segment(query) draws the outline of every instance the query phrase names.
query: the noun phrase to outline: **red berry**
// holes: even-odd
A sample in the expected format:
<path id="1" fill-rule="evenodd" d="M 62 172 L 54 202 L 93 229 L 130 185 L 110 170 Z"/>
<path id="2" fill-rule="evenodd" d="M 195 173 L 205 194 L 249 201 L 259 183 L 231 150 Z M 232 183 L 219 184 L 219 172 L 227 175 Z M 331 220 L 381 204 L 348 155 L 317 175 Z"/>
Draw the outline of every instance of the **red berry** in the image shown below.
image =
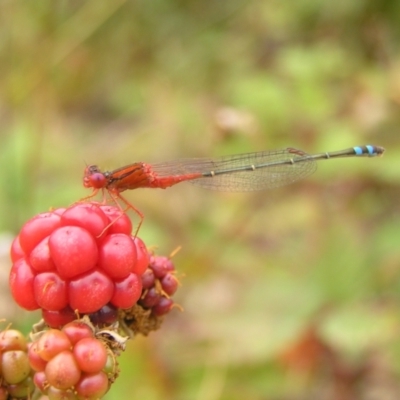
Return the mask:
<path id="1" fill-rule="evenodd" d="M 52 328 L 60 328 L 76 319 L 76 315 L 70 307 L 67 307 L 59 311 L 51 311 L 43 309 L 42 312 L 42 316 L 47 325 L 48 325 Z"/>
<path id="2" fill-rule="evenodd" d="M 39 243 L 35 247 L 30 254 L 29 259 L 30 264 L 36 272 L 53 271 L 55 270 L 55 265 L 51 258 L 49 246 L 49 236 L 47 236 Z"/>
<path id="3" fill-rule="evenodd" d="M 139 238 L 131 236 L 132 224 L 127 215 L 119 208 L 92 202 L 74 205 L 68 208 L 40 214 L 28 221 L 12 244 L 11 253 L 14 264 L 11 269 L 9 281 L 12 293 L 18 304 L 30 311 L 41 307 L 43 318 L 49 326 L 58 328 L 80 317 L 74 313 L 89 314 L 92 321 L 97 321 L 100 325 L 109 324 L 117 320 L 117 308 L 130 308 L 138 301 L 142 293 L 142 281 L 140 277 L 149 266 L 150 256 L 143 242 Z M 143 280 L 147 289 L 152 289 L 156 282 L 155 273 L 150 269 Z M 160 300 L 160 287 L 157 280 L 157 290 L 148 294 L 143 304 Z M 165 279 L 165 293 L 172 291 L 172 283 Z M 157 268 L 157 257 L 152 258 Z M 161 265 L 171 263 L 158 261 Z M 161 274 L 156 277 L 161 281 Z"/>
<path id="4" fill-rule="evenodd" d="M 44 371 L 39 371 L 35 373 L 34 377 L 34 381 L 35 385 L 42 393 L 46 393 L 48 385 L 46 376 Z"/>
<path id="5" fill-rule="evenodd" d="M 141 295 L 142 289 L 142 285 L 140 277 L 138 275 L 131 273 L 125 279 L 115 282 L 114 285 L 115 286 L 114 293 L 111 299 L 111 303 L 116 307 L 120 308 L 125 309 L 131 308 L 139 299 Z"/>
<path id="6" fill-rule="evenodd" d="M 169 295 L 173 295 L 176 291 L 178 287 L 178 281 L 176 277 L 170 273 L 167 273 L 161 280 L 161 285 L 164 292 Z"/>
<path id="7" fill-rule="evenodd" d="M 95 374 L 83 374 L 79 382 L 75 385 L 75 389 L 78 396 L 83 399 L 98 399 L 102 398 L 104 394 L 108 391 L 108 387 L 109 385 L 107 375 L 102 371 Z"/>
<path id="8" fill-rule="evenodd" d="M 11 259 L 13 263 L 14 262 L 21 258 L 25 257 L 25 253 L 20 244 L 19 235 L 13 240 L 11 247 L 10 252 Z"/>
<path id="9" fill-rule="evenodd" d="M 90 373 L 96 373 L 100 371 L 105 367 L 107 360 L 107 352 L 105 346 L 97 339 L 93 337 L 91 338 L 85 338 L 76 343 L 73 349 L 73 354 L 78 365 L 83 372 Z"/>
<path id="10" fill-rule="evenodd" d="M 159 301 L 162 295 L 158 293 L 157 289 L 154 287 L 148 290 L 143 298 L 140 299 L 139 303 L 142 307 L 147 308 L 151 308 L 156 305 Z"/>
<path id="11" fill-rule="evenodd" d="M 85 229 L 93 236 L 97 239 L 104 236 L 106 233 L 106 229 L 109 222 L 108 218 L 97 204 L 89 203 L 82 203 L 73 206 L 69 208 L 62 214 L 61 219 L 61 226 L 79 226 Z"/>
<path id="12" fill-rule="evenodd" d="M 150 267 L 153 271 L 156 277 L 160 279 L 164 277 L 167 273 L 175 270 L 174 266 L 172 262 L 168 257 L 162 256 L 152 256 L 150 262 Z"/>
<path id="13" fill-rule="evenodd" d="M 34 274 L 30 266 L 23 257 L 15 262 L 11 269 L 9 279 L 9 283 L 11 290 L 12 295 L 15 301 L 22 307 L 31 311 L 40 308 L 36 301 L 33 288 Z"/>
<path id="14" fill-rule="evenodd" d="M 117 208 L 112 206 L 100 206 L 102 210 L 107 217 L 109 222 L 108 234 L 118 233 L 122 233 L 130 236 L 132 229 L 132 224 L 128 216 L 123 212 Z"/>
<path id="15" fill-rule="evenodd" d="M 57 329 L 50 329 L 43 334 L 40 338 L 37 343 L 37 353 L 43 360 L 48 361 L 58 354 L 62 351 L 71 349 L 72 345 L 69 339 L 65 333 Z"/>
<path id="16" fill-rule="evenodd" d="M 141 277 L 143 289 L 147 289 L 153 286 L 154 286 L 155 280 L 155 278 L 153 270 L 149 268 L 148 267 Z"/>
<path id="17" fill-rule="evenodd" d="M 52 311 L 59 311 L 63 309 L 68 305 L 67 286 L 66 282 L 59 277 L 56 273 L 52 272 L 45 272 L 37 275 L 34 280 L 34 290 L 35 298 L 40 307 L 47 310 Z"/>
<path id="18" fill-rule="evenodd" d="M 52 212 L 42 213 L 37 215 L 27 222 L 22 228 L 19 234 L 21 247 L 28 256 L 35 246 L 58 227 L 60 226 L 60 216 Z"/>
<path id="19" fill-rule="evenodd" d="M 108 303 L 99 310 L 97 312 L 89 314 L 90 320 L 95 326 L 105 326 L 110 325 L 116 321 L 118 317 L 118 312 L 117 308 L 112 305 L 113 304 Z"/>
<path id="20" fill-rule="evenodd" d="M 43 360 L 39 355 L 37 345 L 38 347 L 38 342 L 32 342 L 29 348 L 28 355 L 29 362 L 32 369 L 37 372 L 42 371 L 44 371 L 47 361 Z"/>
<path id="21" fill-rule="evenodd" d="M 98 251 L 95 239 L 88 231 L 83 228 L 75 226 L 65 226 L 57 229 L 50 235 L 49 242 L 50 252 L 53 260 L 59 273 L 62 278 L 72 278 L 93 268 L 96 264 L 98 260 Z"/>
<path id="22" fill-rule="evenodd" d="M 136 246 L 136 250 L 137 258 L 135 269 L 131 272 L 137 273 L 135 274 L 141 275 L 145 272 L 148 266 L 149 266 L 150 258 L 149 254 L 144 243 L 140 238 L 134 236 L 133 240 Z"/>
<path id="23" fill-rule="evenodd" d="M 165 298 L 167 297 L 162 296 L 159 301 L 152 309 L 152 313 L 157 316 L 161 316 L 167 314 L 171 309 L 174 303 L 172 302 L 174 301 L 169 298 Z"/>
<path id="24" fill-rule="evenodd" d="M 68 337 L 73 346 L 74 345 L 82 339 L 87 338 L 93 337 L 93 331 L 90 327 L 90 326 L 83 322 L 78 321 L 74 321 L 65 325 L 62 329 L 62 330 Z"/>
<path id="25" fill-rule="evenodd" d="M 65 350 L 60 353 L 54 356 L 47 364 L 45 369 L 45 373 L 47 378 L 48 383 L 58 389 L 67 389 L 77 384 L 81 376 L 81 372 L 77 363 L 72 353 L 68 350 Z"/>
<path id="26" fill-rule="evenodd" d="M 72 309 L 77 310 L 81 313 L 91 313 L 98 310 L 110 301 L 114 290 L 113 284 L 109 277 L 99 270 L 95 270 L 82 275 L 77 278 L 69 282 L 69 302 Z"/>
<path id="27" fill-rule="evenodd" d="M 104 270 L 111 278 L 121 279 L 126 277 L 134 270 L 136 263 L 136 247 L 130 236 L 123 234 L 110 234 L 102 242 L 99 248 L 99 257 L 98 266 Z"/>

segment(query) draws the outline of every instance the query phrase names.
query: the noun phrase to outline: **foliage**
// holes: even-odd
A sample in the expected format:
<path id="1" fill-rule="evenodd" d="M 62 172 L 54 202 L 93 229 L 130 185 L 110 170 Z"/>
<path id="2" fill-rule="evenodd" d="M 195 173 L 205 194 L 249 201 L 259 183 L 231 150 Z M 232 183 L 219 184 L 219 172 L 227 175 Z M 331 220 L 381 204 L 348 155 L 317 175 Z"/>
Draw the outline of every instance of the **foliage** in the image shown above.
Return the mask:
<path id="1" fill-rule="evenodd" d="M 369 143 L 385 146 L 387 151 L 382 159 L 336 160 L 321 162 L 315 175 L 306 181 L 267 193 L 229 194 L 208 192 L 183 184 L 164 191 L 139 190 L 126 195 L 146 216 L 140 235 L 166 252 L 183 247 L 173 260 L 182 273 L 181 303 L 186 311 L 175 315 L 162 331 L 145 340 L 136 340 L 126 357 L 120 383 L 107 398 L 178 399 L 362 399 L 377 386 L 388 393 L 393 383 L 398 391 L 398 291 L 400 287 L 399 217 L 400 151 L 398 128 L 400 120 L 399 28 L 400 3 L 394 0 L 337 2 L 302 0 L 294 2 L 239 0 L 209 2 L 169 0 L 159 1 L 53 1 L 27 2 L 20 0 L 0 3 L 0 78 L 1 158 L 0 224 L 3 231 L 17 232 L 22 223 L 36 212 L 72 203 L 87 195 L 80 182 L 85 161 L 111 169 L 136 161 L 161 161 L 175 158 L 227 154 L 291 146 L 310 152 L 328 151 Z M 297 372 L 298 353 L 308 361 Z M 384 377 L 374 382 L 374 373 Z"/>

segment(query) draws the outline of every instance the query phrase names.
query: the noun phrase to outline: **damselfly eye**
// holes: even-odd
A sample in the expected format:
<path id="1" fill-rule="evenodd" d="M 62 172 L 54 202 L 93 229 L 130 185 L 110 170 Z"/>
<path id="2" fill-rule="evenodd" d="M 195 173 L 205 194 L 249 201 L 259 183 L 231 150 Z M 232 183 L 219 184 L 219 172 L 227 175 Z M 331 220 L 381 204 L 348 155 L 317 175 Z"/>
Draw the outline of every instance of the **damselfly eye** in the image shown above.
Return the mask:
<path id="1" fill-rule="evenodd" d="M 97 172 L 90 175 L 85 175 L 83 180 L 84 186 L 84 187 L 88 188 L 93 187 L 91 188 L 99 189 L 105 187 L 106 183 L 106 178 L 103 173 L 99 172 Z"/>
<path id="2" fill-rule="evenodd" d="M 85 168 L 83 181 L 84 187 L 98 189 L 103 188 L 107 185 L 106 184 L 107 179 L 103 172 L 101 172 L 101 171 L 97 165 L 90 165 Z"/>

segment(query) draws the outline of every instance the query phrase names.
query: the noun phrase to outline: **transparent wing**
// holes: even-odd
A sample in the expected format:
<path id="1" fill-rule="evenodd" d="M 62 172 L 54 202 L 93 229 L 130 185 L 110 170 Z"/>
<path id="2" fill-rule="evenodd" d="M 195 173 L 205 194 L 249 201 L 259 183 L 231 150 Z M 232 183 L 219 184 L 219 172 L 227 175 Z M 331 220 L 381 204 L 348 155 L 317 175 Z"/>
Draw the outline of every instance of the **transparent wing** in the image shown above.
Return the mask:
<path id="1" fill-rule="evenodd" d="M 316 162 L 307 154 L 301 151 L 293 149 L 267 151 L 212 158 L 204 158 L 184 159 L 152 165 L 152 170 L 158 177 L 183 176 L 193 174 L 203 174 L 196 178 L 188 179 L 190 183 L 213 190 L 239 192 L 263 190 L 286 185 L 301 179 L 313 173 L 316 169 Z"/>

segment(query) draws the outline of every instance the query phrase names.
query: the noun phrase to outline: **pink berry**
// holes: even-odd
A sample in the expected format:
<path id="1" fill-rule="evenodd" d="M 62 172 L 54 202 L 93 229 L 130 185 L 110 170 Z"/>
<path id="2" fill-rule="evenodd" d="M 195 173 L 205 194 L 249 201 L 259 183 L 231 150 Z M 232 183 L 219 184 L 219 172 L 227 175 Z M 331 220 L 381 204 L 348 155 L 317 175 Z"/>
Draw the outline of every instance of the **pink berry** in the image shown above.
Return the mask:
<path id="1" fill-rule="evenodd" d="M 32 343 L 31 344 L 29 348 L 28 355 L 29 362 L 32 369 L 37 372 L 42 371 L 44 371 L 47 361 L 40 357 L 38 353 L 38 349 L 37 347 L 38 343 L 37 341 Z"/>
<path id="2" fill-rule="evenodd" d="M 55 266 L 50 254 L 49 243 L 49 236 L 47 236 L 39 243 L 35 247 L 30 254 L 29 259 L 30 264 L 35 271 L 38 272 L 53 271 L 55 270 Z"/>
<path id="3" fill-rule="evenodd" d="M 36 347 L 37 353 L 40 358 L 45 361 L 49 361 L 62 351 L 71 349 L 72 345 L 69 339 L 65 333 L 57 329 L 50 329 L 43 334 L 38 341 Z"/>
<path id="4" fill-rule="evenodd" d="M 94 374 L 83 374 L 79 382 L 75 385 L 75 389 L 79 399 L 100 399 L 107 392 L 109 385 L 108 379 L 106 374 L 102 371 Z"/>
<path id="5" fill-rule="evenodd" d="M 57 229 L 50 235 L 49 242 L 50 252 L 58 272 L 62 278 L 72 278 L 90 270 L 95 266 L 98 260 L 98 251 L 96 242 L 94 238 L 88 231 L 83 228 L 75 226 L 65 226 Z"/>
<path id="6" fill-rule="evenodd" d="M 140 238 L 134 236 L 133 240 L 136 246 L 137 261 L 136 264 L 135 269 L 131 272 L 133 272 L 139 275 L 142 275 L 145 271 L 149 265 L 150 258 L 148 252 L 144 243 Z"/>
<path id="7" fill-rule="evenodd" d="M 110 278 L 102 272 L 96 269 L 80 276 L 74 279 L 69 282 L 69 303 L 71 308 L 80 312 L 81 313 L 91 313 L 98 310 L 110 301 L 114 290 L 114 286 Z"/>
<path id="8" fill-rule="evenodd" d="M 45 369 L 45 373 L 47 378 L 48 383 L 58 389 L 67 389 L 77 384 L 81 377 L 81 372 L 77 363 L 72 353 L 68 350 L 64 350 L 53 357 L 47 364 Z"/>
<path id="9" fill-rule="evenodd" d="M 30 266 L 24 258 L 22 258 L 15 262 L 11 269 L 9 279 L 9 283 L 14 300 L 22 307 L 31 311 L 40 308 L 35 298 L 33 286 L 33 282 L 35 276 Z"/>
<path id="10" fill-rule="evenodd" d="M 128 276 L 132 272 L 133 272 L 136 265 L 136 247 L 130 236 L 123 234 L 110 234 L 102 242 L 99 249 L 99 257 L 98 266 L 106 272 L 111 278 L 122 279 Z"/>
<path id="11" fill-rule="evenodd" d="M 108 219 L 102 210 L 97 204 L 89 203 L 82 203 L 73 206 L 69 208 L 62 214 L 60 224 L 61 222 L 61 226 L 79 226 L 83 228 L 88 231 L 91 235 L 97 239 L 104 236 L 106 233 L 106 229 L 109 223 Z"/>
<path id="12" fill-rule="evenodd" d="M 127 215 L 117 208 L 112 206 L 100 206 L 102 210 L 107 217 L 109 222 L 108 234 L 118 233 L 122 233 L 130 236 L 132 229 L 132 224 L 130 220 Z"/>
<path id="13" fill-rule="evenodd" d="M 34 376 L 34 381 L 35 385 L 42 393 L 46 393 L 47 388 L 48 386 L 47 379 L 46 375 L 44 371 L 37 371 Z"/>
<path id="14" fill-rule="evenodd" d="M 67 286 L 66 282 L 59 277 L 55 272 L 44 272 L 37 275 L 34 280 L 34 290 L 35 298 L 40 307 L 47 310 L 52 311 L 59 311 L 65 308 L 68 304 Z"/>
<path id="15" fill-rule="evenodd" d="M 93 337 L 94 334 L 92 329 L 89 326 L 89 325 L 83 322 L 78 321 L 74 321 L 65 325 L 62 329 L 62 330 L 67 336 L 72 344 L 73 345 L 74 345 L 82 339 L 86 338 Z"/>
<path id="16" fill-rule="evenodd" d="M 47 324 L 52 328 L 56 328 L 59 329 L 68 323 L 73 321 L 76 319 L 76 315 L 72 309 L 69 306 L 59 311 L 51 311 L 43 309 L 42 312 L 42 317 Z"/>
<path id="17" fill-rule="evenodd" d="M 138 275 L 131 273 L 125 279 L 117 281 L 114 284 L 115 288 L 114 293 L 110 301 L 115 307 L 125 309 L 131 308 L 139 299 L 141 295 L 142 289 L 142 283 L 140 278 Z"/>
<path id="18" fill-rule="evenodd" d="M 19 239 L 21 247 L 28 256 L 33 249 L 33 248 L 58 227 L 60 226 L 60 216 L 52 212 L 42 213 L 37 215 L 28 221 L 22 228 L 19 235 Z"/>
<path id="19" fill-rule="evenodd" d="M 91 337 L 93 338 L 85 338 L 76 343 L 73 349 L 73 354 L 78 365 L 83 372 L 90 373 L 96 373 L 100 371 L 105 367 L 107 360 L 107 352 L 105 347 L 97 338 Z"/>
<path id="20" fill-rule="evenodd" d="M 26 256 L 26 255 L 23 249 L 21 248 L 19 234 L 13 241 L 11 246 L 10 253 L 11 258 L 12 262 L 14 262 Z"/>

